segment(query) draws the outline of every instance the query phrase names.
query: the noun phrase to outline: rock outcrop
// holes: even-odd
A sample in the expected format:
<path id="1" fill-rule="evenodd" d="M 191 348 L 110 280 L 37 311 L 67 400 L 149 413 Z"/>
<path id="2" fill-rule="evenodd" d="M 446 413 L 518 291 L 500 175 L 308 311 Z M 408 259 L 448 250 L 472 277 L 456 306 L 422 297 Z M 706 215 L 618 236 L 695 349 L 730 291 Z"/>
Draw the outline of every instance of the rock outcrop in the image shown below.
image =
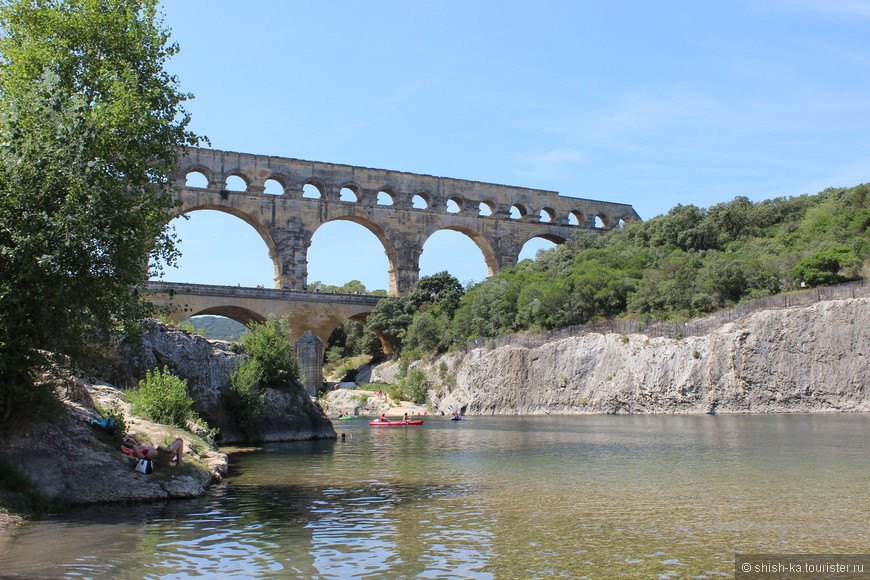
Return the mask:
<path id="1" fill-rule="evenodd" d="M 870 411 L 870 297 L 822 302 L 806 307 L 761 311 L 724 325 L 707 335 L 680 339 L 653 338 L 642 335 L 588 334 L 525 346 L 519 337 L 512 345 L 446 353 L 427 364 L 412 363 L 425 371 L 433 388 L 429 393 L 435 410 L 445 414 L 457 409 L 469 414 L 698 413 L 741 413 Z M 395 383 L 396 362 L 378 366 L 371 380 Z"/>
<path id="2" fill-rule="evenodd" d="M 328 393 L 323 400 L 324 411 L 331 416 L 344 415 L 349 416 L 361 416 L 378 415 L 389 412 L 395 405 L 385 396 L 378 396 L 375 391 L 357 389 L 339 388 Z"/>
<path id="3" fill-rule="evenodd" d="M 149 369 L 166 366 L 174 375 L 187 380 L 188 393 L 194 401 L 194 410 L 212 426 L 218 428 L 221 444 L 241 442 L 245 439 L 221 404 L 220 387 L 226 384 L 239 355 L 228 343 L 208 340 L 156 321 L 150 321 L 138 344 L 121 347 L 113 358 L 112 367 L 105 372 L 111 382 L 85 381 L 71 377 L 46 377 L 46 381 L 56 386 L 65 411 L 58 420 L 31 424 L 6 435 L 0 442 L 0 457 L 31 483 L 34 491 L 45 498 L 73 504 L 86 504 L 196 497 L 226 475 L 227 459 L 224 454 L 210 450 L 206 443 L 178 429 L 150 422 L 134 416 L 115 384 L 133 388 Z M 303 387 L 286 391 L 266 389 L 259 419 L 260 431 L 265 441 L 336 437 L 335 430 L 320 408 L 313 403 Z M 90 422 L 100 418 L 97 408 L 119 412 L 125 417 L 128 432 L 136 433 L 141 440 L 156 446 L 180 436 L 188 443 L 184 468 L 163 464 L 151 475 L 134 472 L 132 462 L 120 452 L 117 439 Z"/>
<path id="4" fill-rule="evenodd" d="M 159 462 L 154 472 L 147 475 L 134 471 L 134 462 L 121 453 L 117 438 L 90 421 L 100 418 L 94 407 L 114 410 L 126 414 L 129 410 L 118 389 L 103 383 L 85 383 L 70 376 L 59 380 L 51 378 L 50 383 L 59 385 L 58 394 L 65 412 L 57 420 L 32 423 L 4 437 L 0 443 L 0 457 L 31 484 L 31 489 L 43 498 L 69 504 L 89 504 L 196 497 L 203 494 L 212 483 L 220 481 L 226 474 L 228 460 L 224 454 L 210 450 L 201 440 L 193 444 L 193 438 L 177 429 L 127 416 L 128 431 L 135 432 L 141 441 L 157 445 L 181 435 L 186 442 L 183 467 Z"/>
<path id="5" fill-rule="evenodd" d="M 209 340 L 155 320 L 149 322 L 139 344 L 119 350 L 117 361 L 108 372 L 107 380 L 115 385 L 134 386 L 144 377 L 147 370 L 165 366 L 175 375 L 187 381 L 188 393 L 194 401 L 193 408 L 211 426 L 219 429 L 218 440 L 221 445 L 245 442 L 245 437 L 221 403 L 220 388 L 229 383 L 231 371 L 242 356 L 227 342 Z M 259 422 L 262 439 L 266 441 L 300 440 L 337 437 L 334 428 L 319 406 L 313 402 L 302 387 L 288 390 L 266 389 Z"/>

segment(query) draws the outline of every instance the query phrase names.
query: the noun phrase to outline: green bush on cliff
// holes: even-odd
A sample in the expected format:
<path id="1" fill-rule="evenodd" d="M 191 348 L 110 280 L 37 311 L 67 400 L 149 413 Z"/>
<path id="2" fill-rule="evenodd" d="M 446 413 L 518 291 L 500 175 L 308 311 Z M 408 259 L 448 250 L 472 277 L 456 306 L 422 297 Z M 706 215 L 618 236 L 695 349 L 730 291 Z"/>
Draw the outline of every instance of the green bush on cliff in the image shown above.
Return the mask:
<path id="1" fill-rule="evenodd" d="M 142 414 L 147 418 L 156 422 L 184 427 L 188 420 L 197 420 L 196 414 L 192 410 L 193 400 L 188 396 L 186 388 L 188 382 L 173 375 L 166 367 L 146 372 L 146 378 L 139 382 L 139 387 L 129 395 L 135 413 Z"/>
<path id="2" fill-rule="evenodd" d="M 235 367 L 231 374 L 229 383 L 221 388 L 220 393 L 222 404 L 237 427 L 249 442 L 259 441 L 262 437 L 259 427 L 259 418 L 263 393 L 259 383 L 261 374 L 258 363 L 249 359 Z"/>
<path id="3" fill-rule="evenodd" d="M 287 321 L 270 316 L 265 323 L 252 325 L 247 333 L 242 336 L 241 340 L 247 354 L 256 366 L 259 373 L 259 382 L 262 387 L 279 388 L 287 389 L 293 386 L 301 386 L 299 368 L 295 355 L 294 348 L 289 339 L 289 331 Z"/>

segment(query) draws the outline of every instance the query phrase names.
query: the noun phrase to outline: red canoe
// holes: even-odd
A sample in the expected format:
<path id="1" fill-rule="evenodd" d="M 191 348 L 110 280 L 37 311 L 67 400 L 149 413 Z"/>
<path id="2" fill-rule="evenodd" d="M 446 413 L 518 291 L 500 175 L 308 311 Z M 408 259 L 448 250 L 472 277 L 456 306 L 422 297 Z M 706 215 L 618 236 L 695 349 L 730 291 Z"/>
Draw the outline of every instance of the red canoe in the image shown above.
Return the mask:
<path id="1" fill-rule="evenodd" d="M 375 421 L 369 422 L 369 426 L 397 426 L 418 425 L 422 425 L 424 420 L 412 420 L 410 421 L 385 421 L 387 422 L 379 421 Z"/>

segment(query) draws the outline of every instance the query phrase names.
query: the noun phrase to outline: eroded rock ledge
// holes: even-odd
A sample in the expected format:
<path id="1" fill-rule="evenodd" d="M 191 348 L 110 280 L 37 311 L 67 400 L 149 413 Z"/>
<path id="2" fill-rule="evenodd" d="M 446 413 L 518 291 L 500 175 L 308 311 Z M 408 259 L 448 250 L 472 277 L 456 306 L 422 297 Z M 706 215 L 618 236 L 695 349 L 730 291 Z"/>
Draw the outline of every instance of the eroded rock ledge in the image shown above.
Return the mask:
<path id="1" fill-rule="evenodd" d="M 153 474 L 146 475 L 134 471 L 132 461 L 123 454 L 109 433 L 91 424 L 91 420 L 99 417 L 95 410 L 95 403 L 107 409 L 129 410 L 116 388 L 104 383 L 88 383 L 69 377 L 60 381 L 58 389 L 66 413 L 54 422 L 36 422 L 9 435 L 0 442 L 0 457 L 13 466 L 17 472 L 31 483 L 34 491 L 44 498 L 70 504 L 89 504 L 196 497 L 203 494 L 212 483 L 218 482 L 227 474 L 227 455 L 208 449 L 205 445 L 191 445 L 191 437 L 177 429 L 128 416 L 128 431 L 134 432 L 142 439 L 158 446 L 165 439 L 180 436 L 186 440 L 185 467 L 159 464 Z"/>
<path id="2" fill-rule="evenodd" d="M 151 319 L 148 324 L 139 344 L 120 349 L 116 363 L 104 376 L 111 384 L 134 387 L 145 375 L 146 370 L 166 366 L 175 375 L 187 381 L 189 394 L 194 401 L 193 409 L 213 427 L 220 430 L 218 441 L 222 445 L 245 442 L 245 437 L 220 402 L 220 388 L 229 382 L 231 372 L 241 356 L 227 342 L 209 340 Z M 313 403 L 303 387 L 286 390 L 266 389 L 259 422 L 263 441 L 278 441 L 335 438 L 336 433 L 333 426 L 320 407 Z"/>

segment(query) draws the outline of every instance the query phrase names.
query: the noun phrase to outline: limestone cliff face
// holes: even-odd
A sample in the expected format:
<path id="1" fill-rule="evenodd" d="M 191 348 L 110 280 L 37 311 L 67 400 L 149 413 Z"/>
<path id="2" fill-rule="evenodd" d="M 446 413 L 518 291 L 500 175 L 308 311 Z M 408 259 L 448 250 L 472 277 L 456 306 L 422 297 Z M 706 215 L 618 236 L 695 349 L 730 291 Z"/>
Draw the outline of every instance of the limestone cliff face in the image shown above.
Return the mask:
<path id="1" fill-rule="evenodd" d="M 707 335 L 682 339 L 652 338 L 642 335 L 588 334 L 525 347 L 519 339 L 515 345 L 444 354 L 428 364 L 414 363 L 424 369 L 433 387 L 430 395 L 435 409 L 446 414 L 457 408 L 469 414 L 696 413 L 733 413 L 870 411 L 870 297 L 817 303 L 807 307 L 762 311 L 725 325 Z M 376 368 L 372 381 L 394 382 L 397 368 L 394 363 Z"/>
<path id="2" fill-rule="evenodd" d="M 232 350 L 229 343 L 222 341 L 211 341 L 153 320 L 137 345 L 119 352 L 118 362 L 109 373 L 108 381 L 117 385 L 134 387 L 149 369 L 167 366 L 173 374 L 187 381 L 189 394 L 194 401 L 193 409 L 212 426 L 221 429 L 218 440 L 221 445 L 244 442 L 244 437 L 220 402 L 220 388 L 229 382 L 230 374 L 241 355 Z M 279 441 L 321 438 L 334 438 L 336 434 L 332 424 L 319 406 L 313 403 L 302 387 L 288 391 L 266 389 L 260 419 L 260 430 L 265 441 Z"/>

